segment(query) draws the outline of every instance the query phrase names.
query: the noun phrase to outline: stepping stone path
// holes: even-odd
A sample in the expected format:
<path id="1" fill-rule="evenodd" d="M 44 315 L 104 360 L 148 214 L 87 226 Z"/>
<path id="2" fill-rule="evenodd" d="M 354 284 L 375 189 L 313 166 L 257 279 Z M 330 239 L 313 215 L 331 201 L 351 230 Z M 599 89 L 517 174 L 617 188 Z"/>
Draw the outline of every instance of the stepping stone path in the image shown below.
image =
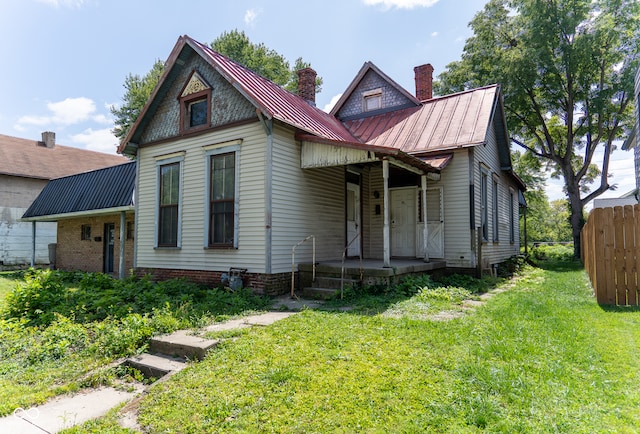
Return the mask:
<path id="1" fill-rule="evenodd" d="M 0 418 L 0 433 L 25 434 L 38 433 L 54 433 L 104 415 L 112 408 L 124 402 L 128 402 L 121 412 L 120 422 L 126 428 L 140 429 L 135 416 L 138 405 L 147 388 L 139 385 L 129 392 L 107 387 L 83 391 L 72 396 L 59 396 L 40 406 L 27 409 L 18 409 L 11 415 Z M 149 378 L 153 377 L 163 381 L 187 366 L 186 361 L 202 360 L 208 351 L 216 347 L 223 339 L 207 339 L 202 337 L 205 333 L 259 326 L 266 326 L 297 313 L 292 311 L 278 311 L 249 316 L 209 326 L 197 332 L 193 331 L 181 330 L 168 335 L 157 336 L 150 340 L 148 352 L 127 359 L 120 363 L 136 368 Z M 280 309 L 301 310 L 304 302 L 296 300 L 290 300 L 280 297 L 281 306 L 275 306 Z"/>

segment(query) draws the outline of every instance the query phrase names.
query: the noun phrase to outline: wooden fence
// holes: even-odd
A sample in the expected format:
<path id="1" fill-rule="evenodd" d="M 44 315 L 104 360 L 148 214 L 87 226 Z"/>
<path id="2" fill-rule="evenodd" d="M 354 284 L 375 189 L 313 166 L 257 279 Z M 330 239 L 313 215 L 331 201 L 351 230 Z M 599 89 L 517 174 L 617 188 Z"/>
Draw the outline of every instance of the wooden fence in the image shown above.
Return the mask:
<path id="1" fill-rule="evenodd" d="M 598 304 L 638 306 L 640 302 L 640 205 L 628 205 L 623 207 L 596 208 L 591 211 L 587 222 L 582 231 L 581 241 L 582 251 L 582 260 L 595 292 Z"/>

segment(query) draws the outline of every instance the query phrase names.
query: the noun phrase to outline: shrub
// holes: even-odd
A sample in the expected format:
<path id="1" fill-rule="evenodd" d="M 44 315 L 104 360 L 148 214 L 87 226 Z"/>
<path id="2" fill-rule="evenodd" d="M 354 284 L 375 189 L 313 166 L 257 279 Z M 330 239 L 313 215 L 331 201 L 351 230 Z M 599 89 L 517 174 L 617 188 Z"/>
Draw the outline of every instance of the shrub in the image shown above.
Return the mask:
<path id="1" fill-rule="evenodd" d="M 447 287 L 439 286 L 434 288 L 425 287 L 418 293 L 416 297 L 419 301 L 426 302 L 430 300 L 442 300 L 457 303 L 459 303 L 471 297 L 471 292 L 464 288 L 452 286 Z"/>
<path id="2" fill-rule="evenodd" d="M 565 245 L 561 244 L 551 244 L 547 245 L 543 245 L 535 246 L 532 250 L 532 257 L 537 260 L 569 261 L 572 261 L 574 258 L 573 253 L 573 244 L 569 244 Z"/>
<path id="3" fill-rule="evenodd" d="M 7 295 L 7 317 L 22 318 L 26 320 L 28 325 L 41 325 L 51 323 L 55 318 L 55 313 L 65 314 L 63 307 L 68 297 L 60 273 L 50 270 L 30 270 L 25 276 L 25 283 L 18 284 L 14 290 Z"/>

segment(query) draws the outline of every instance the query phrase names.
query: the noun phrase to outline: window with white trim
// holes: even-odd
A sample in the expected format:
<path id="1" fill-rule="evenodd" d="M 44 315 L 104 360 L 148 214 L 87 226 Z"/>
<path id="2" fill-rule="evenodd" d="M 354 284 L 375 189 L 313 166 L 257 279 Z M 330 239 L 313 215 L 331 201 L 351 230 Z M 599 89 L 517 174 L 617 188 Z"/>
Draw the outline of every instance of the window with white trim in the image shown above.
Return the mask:
<path id="1" fill-rule="evenodd" d="M 370 91 L 363 92 L 363 111 L 370 111 L 380 109 L 382 108 L 382 89 L 378 88 Z"/>
<path id="2" fill-rule="evenodd" d="M 515 243 L 515 214 L 514 210 L 515 200 L 515 194 L 513 189 L 510 189 L 509 199 L 510 231 L 510 243 L 513 244 Z"/>
<path id="3" fill-rule="evenodd" d="M 238 162 L 239 146 L 228 146 L 212 149 L 207 152 L 207 201 L 206 235 L 205 246 L 211 248 L 238 248 L 238 214 L 239 204 L 238 200 L 239 192 Z"/>
<path id="4" fill-rule="evenodd" d="M 175 156 L 171 158 L 161 159 L 157 161 L 157 182 L 156 217 L 156 229 L 155 246 L 159 248 L 170 247 L 180 247 L 181 231 L 180 232 L 181 220 L 181 177 L 183 160 L 183 156 Z"/>

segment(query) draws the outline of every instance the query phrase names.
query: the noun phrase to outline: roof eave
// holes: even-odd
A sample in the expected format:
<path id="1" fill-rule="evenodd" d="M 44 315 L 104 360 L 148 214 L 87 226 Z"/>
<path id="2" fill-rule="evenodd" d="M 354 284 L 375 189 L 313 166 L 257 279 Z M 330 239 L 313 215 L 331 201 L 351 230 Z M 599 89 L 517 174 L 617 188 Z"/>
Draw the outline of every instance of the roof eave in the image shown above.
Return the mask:
<path id="1" fill-rule="evenodd" d="M 18 219 L 19 222 L 51 222 L 68 219 L 106 215 L 116 214 L 122 212 L 135 212 L 135 205 L 127 205 L 129 206 L 124 206 L 83 211 L 37 216 L 22 218 Z"/>

